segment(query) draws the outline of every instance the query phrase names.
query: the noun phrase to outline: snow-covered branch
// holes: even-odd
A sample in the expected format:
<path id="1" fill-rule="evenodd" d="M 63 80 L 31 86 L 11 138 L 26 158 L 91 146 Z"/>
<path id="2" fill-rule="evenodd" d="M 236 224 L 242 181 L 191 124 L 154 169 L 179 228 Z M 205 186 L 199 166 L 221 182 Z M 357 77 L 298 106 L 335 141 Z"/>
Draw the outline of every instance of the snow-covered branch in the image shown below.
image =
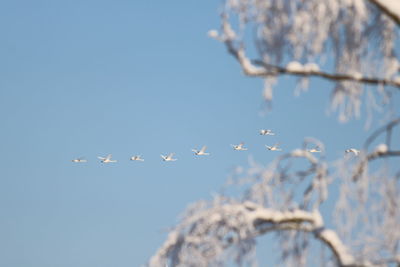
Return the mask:
<path id="1" fill-rule="evenodd" d="M 351 81 L 365 84 L 374 85 L 385 85 L 397 87 L 400 89 L 400 79 L 382 79 L 374 77 L 366 77 L 358 73 L 352 74 L 354 75 L 335 73 L 329 73 L 318 70 L 318 66 L 315 64 L 307 64 L 303 65 L 298 62 L 291 62 L 285 67 L 277 66 L 270 64 L 265 63 L 261 61 L 255 60 L 254 63 L 261 66 L 265 66 L 265 73 L 263 76 L 275 76 L 280 74 L 284 74 L 298 76 L 302 76 L 306 77 L 311 76 L 324 78 L 333 81 Z M 242 69 L 246 67 L 242 65 Z M 253 76 L 250 73 L 249 76 Z M 254 75 L 256 76 L 260 76 L 262 75 Z"/>
<path id="2" fill-rule="evenodd" d="M 233 259 L 240 265 L 250 265 L 254 259 L 256 238 L 272 232 L 280 239 L 278 246 L 283 261 L 288 264 L 292 261 L 299 266 L 306 266 L 311 262 L 307 250 L 309 240 L 318 240 L 332 253 L 321 257 L 321 262 L 330 262 L 337 266 L 384 266 L 394 262 L 399 254 L 398 245 L 400 238 L 400 203 L 397 180 L 380 175 L 374 176 L 369 174 L 367 179 L 355 180 L 351 178 L 354 165 L 346 166 L 336 166 L 339 172 L 338 176 L 329 174 L 328 165 L 324 160 L 324 146 L 319 140 L 307 138 L 302 147 L 282 155 L 267 167 L 250 162 L 251 166 L 243 178 L 237 177 L 237 184 L 244 189 L 237 197 L 229 196 L 229 193 L 215 196 L 211 202 L 201 201 L 191 205 L 179 223 L 169 234 L 165 242 L 149 262 L 149 267 L 164 266 L 197 266 L 224 265 L 229 259 Z M 336 213 L 333 217 L 339 227 L 327 229 L 319 209 L 328 197 L 328 186 L 334 182 L 339 182 L 341 187 Z M 366 169 L 361 171 L 366 178 L 369 161 L 394 154 L 398 156 L 399 152 L 386 149 L 386 145 L 379 145 L 367 156 L 361 154 L 353 159 L 367 159 L 363 163 Z M 319 147 L 321 152 L 316 154 L 310 152 L 310 147 Z M 354 236 L 361 236 L 363 244 L 358 244 Z M 345 158 L 341 160 L 345 165 L 354 162 Z M 235 179 L 230 182 L 230 186 L 235 187 Z M 396 124 L 392 123 L 387 124 L 392 128 Z M 368 201 L 375 201 L 371 205 Z"/>
<path id="3" fill-rule="evenodd" d="M 234 56 L 237 59 L 241 66 L 243 73 L 248 76 L 257 77 L 273 77 L 284 74 L 289 75 L 311 77 L 319 77 L 334 81 L 350 81 L 372 85 L 394 86 L 400 89 L 400 77 L 393 79 L 387 79 L 375 77 L 367 77 L 358 72 L 353 74 L 339 73 L 328 73 L 320 70 L 318 65 L 314 63 L 311 63 L 303 65 L 296 61 L 289 62 L 286 67 L 270 64 L 260 60 L 251 60 L 246 55 L 244 44 L 237 45 L 240 47 L 235 47 L 235 43 L 237 35 L 231 27 L 226 18 L 223 22 L 223 33 L 222 37 L 214 36 L 217 39 L 223 40 L 230 54 Z"/>
<path id="4" fill-rule="evenodd" d="M 280 75 L 290 75 L 308 77 L 319 77 L 333 81 L 351 81 L 365 84 L 374 85 L 393 86 L 400 89 L 400 76 L 396 79 L 382 79 L 374 77 L 366 77 L 359 73 L 352 74 L 354 75 L 335 73 L 329 73 L 321 71 L 317 65 L 312 63 L 303 65 L 298 62 L 291 62 L 285 67 L 269 64 L 259 60 L 252 60 L 247 57 L 244 47 L 235 48 L 233 41 L 227 38 L 224 42 L 230 54 L 234 56 L 238 61 L 245 75 L 255 77 L 274 77 Z"/>
<path id="5" fill-rule="evenodd" d="M 400 89 L 400 63 L 397 52 L 399 28 L 396 22 L 399 4 L 395 1 L 383 0 L 366 1 L 362 0 L 341 1 L 323 0 L 294 1 L 290 0 L 281 0 L 271 1 L 225 0 L 225 8 L 222 14 L 221 33 L 215 30 L 210 31 L 209 35 L 225 44 L 229 53 L 237 59 L 244 74 L 265 79 L 264 98 L 268 101 L 272 100 L 272 88 L 278 76 L 291 75 L 299 78 L 299 86 L 305 89 L 308 87 L 307 78 L 319 77 L 333 82 L 332 108 L 339 111 L 339 118 L 342 122 L 359 115 L 365 86 L 374 86 L 378 90 L 368 90 L 368 101 L 366 106 L 369 112 L 377 107 L 377 102 L 386 103 L 390 100 L 391 90 Z M 382 97 L 382 102 L 376 99 Z"/>
<path id="6" fill-rule="evenodd" d="M 196 247 L 200 249 L 209 241 L 206 237 L 210 232 L 217 233 L 217 232 L 230 233 L 230 240 L 224 235 L 220 235 L 218 239 L 212 241 L 224 244 L 228 239 L 228 245 L 231 246 L 235 243 L 247 239 L 253 239 L 268 232 L 275 231 L 293 230 L 309 232 L 313 234 L 315 238 L 319 240 L 329 248 L 335 256 L 339 266 L 364 266 L 356 262 L 354 258 L 340 239 L 335 232 L 329 229 L 325 229 L 321 214 L 317 211 L 309 212 L 303 210 L 281 211 L 265 208 L 254 203 L 245 203 L 225 204 L 217 207 L 213 207 L 191 217 L 185 219 L 177 229 L 170 233 L 167 240 L 164 244 L 152 258 L 149 265 L 152 267 L 164 266 L 169 263 L 173 266 L 188 266 L 188 262 L 184 262 L 183 251 L 190 248 Z M 213 258 L 208 255 L 203 258 L 204 261 L 199 261 L 197 266 L 205 266 L 212 263 Z M 235 231 L 239 238 L 235 238 L 230 231 Z M 216 226 L 218 229 L 211 230 L 211 226 Z M 242 232 L 241 229 L 248 229 Z M 169 258 L 172 262 L 167 262 Z M 216 256 L 216 254 L 212 253 L 210 254 Z M 238 223 L 246 225 L 238 225 Z"/>
<path id="7" fill-rule="evenodd" d="M 399 1 L 387 0 L 369 0 L 369 1 L 377 6 L 380 10 L 391 18 L 399 25 L 400 25 L 400 3 Z"/>
<path id="8" fill-rule="evenodd" d="M 381 159 L 391 157 L 400 157 L 400 150 L 395 150 L 391 148 L 392 142 L 392 134 L 393 128 L 400 124 L 400 117 L 391 121 L 382 127 L 376 130 L 365 142 L 363 152 L 360 156 L 360 160 L 356 166 L 353 176 L 353 180 L 357 181 L 367 168 L 368 163 L 372 161 L 377 159 Z M 385 143 L 378 144 L 373 150 L 373 151 L 369 153 L 367 152 L 370 145 L 379 137 L 385 134 Z"/>

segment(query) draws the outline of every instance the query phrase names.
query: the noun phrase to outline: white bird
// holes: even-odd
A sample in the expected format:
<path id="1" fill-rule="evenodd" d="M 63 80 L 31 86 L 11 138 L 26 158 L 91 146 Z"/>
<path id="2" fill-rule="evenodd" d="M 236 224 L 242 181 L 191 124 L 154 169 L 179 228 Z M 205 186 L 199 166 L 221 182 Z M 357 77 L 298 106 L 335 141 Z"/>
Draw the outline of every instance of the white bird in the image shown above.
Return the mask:
<path id="1" fill-rule="evenodd" d="M 103 158 L 105 157 L 102 157 L 98 156 L 98 157 L 101 161 L 103 163 L 113 163 L 118 161 L 114 160 L 111 160 L 112 155 L 110 154 L 108 155 L 106 156 L 108 157 Z"/>
<path id="2" fill-rule="evenodd" d="M 78 158 L 71 160 L 72 162 L 79 163 L 87 162 L 88 161 L 83 158 L 84 157 L 79 157 L 81 158 Z"/>
<path id="3" fill-rule="evenodd" d="M 130 159 L 130 160 L 135 161 L 144 161 L 143 157 L 142 159 L 140 155 L 135 155 L 137 156 L 132 156 Z"/>
<path id="4" fill-rule="evenodd" d="M 347 153 L 354 153 L 354 155 L 358 156 L 360 152 L 361 151 L 354 148 L 351 148 L 344 151 Z"/>
<path id="5" fill-rule="evenodd" d="M 271 131 L 273 130 L 265 129 L 261 129 L 260 131 L 260 135 L 274 135 L 276 134 Z"/>
<path id="6" fill-rule="evenodd" d="M 192 151 L 193 151 L 195 155 L 208 155 L 210 154 L 205 152 L 207 147 L 205 146 L 203 146 L 200 150 L 192 149 Z"/>
<path id="7" fill-rule="evenodd" d="M 174 161 L 178 160 L 173 158 L 173 157 L 175 153 L 170 153 L 170 154 L 166 156 L 162 155 L 159 155 L 162 157 L 163 161 Z"/>
<path id="8" fill-rule="evenodd" d="M 306 150 L 311 153 L 317 153 L 321 152 L 321 151 L 317 145 L 315 148 L 310 149 Z"/>
<path id="9" fill-rule="evenodd" d="M 237 145 L 230 145 L 232 146 L 234 150 L 242 151 L 246 151 L 248 149 L 244 147 L 244 143 L 243 142 Z"/>
<path id="10" fill-rule="evenodd" d="M 273 151 L 279 151 L 283 150 L 279 148 L 279 144 L 278 143 L 272 146 L 269 146 L 265 145 L 268 150 Z"/>

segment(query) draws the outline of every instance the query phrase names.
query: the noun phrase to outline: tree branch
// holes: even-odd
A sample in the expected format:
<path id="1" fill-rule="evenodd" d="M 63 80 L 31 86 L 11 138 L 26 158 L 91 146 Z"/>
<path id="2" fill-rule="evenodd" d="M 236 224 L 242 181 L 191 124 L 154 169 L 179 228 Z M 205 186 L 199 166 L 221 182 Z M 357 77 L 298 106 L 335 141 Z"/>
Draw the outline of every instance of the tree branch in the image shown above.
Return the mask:
<path id="1" fill-rule="evenodd" d="M 388 85 L 396 87 L 400 89 L 400 79 L 393 80 L 370 77 L 364 77 L 360 74 L 351 75 L 347 74 L 331 73 L 324 72 L 314 68 L 308 68 L 301 66 L 298 68 L 283 67 L 266 63 L 259 60 L 254 60 L 252 61 L 246 56 L 244 46 L 242 43 L 239 48 L 236 48 L 234 43 L 236 35 L 226 18 L 223 18 L 222 28 L 224 33 L 222 40 L 225 44 L 229 53 L 235 57 L 241 66 L 243 73 L 248 76 L 257 77 L 267 77 L 288 74 L 286 75 L 319 77 L 333 81 L 350 81 L 373 85 Z"/>
<path id="2" fill-rule="evenodd" d="M 312 212 L 308 212 L 303 210 L 279 211 L 263 207 L 251 202 L 247 202 L 239 204 L 227 204 L 217 207 L 209 209 L 195 215 L 195 220 L 190 217 L 184 220 L 180 226 L 169 234 L 167 240 L 150 261 L 149 267 L 158 266 L 169 258 L 179 252 L 184 245 L 185 240 L 192 240 L 191 236 L 184 230 L 188 228 L 191 229 L 194 225 L 198 226 L 204 221 L 209 226 L 213 227 L 230 225 L 232 227 L 232 218 L 238 217 L 242 218 L 241 222 L 246 222 L 248 228 L 253 229 L 247 238 L 255 238 L 268 232 L 284 230 L 303 231 L 313 233 L 316 239 L 320 240 L 324 244 L 329 247 L 338 262 L 339 266 L 364 266 L 361 264 L 357 263 L 353 256 L 349 253 L 348 249 L 333 230 L 325 229 L 321 214 L 316 210 Z M 194 233 L 193 238 L 196 242 L 200 242 L 205 238 L 205 234 Z M 266 224 L 267 228 L 262 226 Z"/>
<path id="3" fill-rule="evenodd" d="M 393 151 L 387 150 L 387 146 L 383 144 L 381 144 L 376 150 L 369 154 L 363 159 L 361 161 L 358 165 L 355 172 L 352 177 L 353 181 L 357 181 L 365 170 L 365 166 L 371 161 L 382 158 L 400 156 L 400 151 Z"/>
<path id="4" fill-rule="evenodd" d="M 290 68 L 277 66 L 275 65 L 267 64 L 263 62 L 258 60 L 254 60 L 255 64 L 263 66 L 272 70 L 264 72 L 264 76 L 273 76 L 279 74 L 285 74 L 299 76 L 312 76 L 319 77 L 334 81 L 351 81 L 373 85 L 388 85 L 400 88 L 400 80 L 396 80 L 384 79 L 369 77 L 364 77 L 360 75 L 353 75 L 333 73 L 329 73 L 318 70 L 291 70 Z"/>
<path id="5" fill-rule="evenodd" d="M 385 14 L 395 21 L 395 22 L 399 27 L 400 25 L 400 6 L 397 1 L 389 0 L 369 0 L 370 2 L 376 6 Z"/>

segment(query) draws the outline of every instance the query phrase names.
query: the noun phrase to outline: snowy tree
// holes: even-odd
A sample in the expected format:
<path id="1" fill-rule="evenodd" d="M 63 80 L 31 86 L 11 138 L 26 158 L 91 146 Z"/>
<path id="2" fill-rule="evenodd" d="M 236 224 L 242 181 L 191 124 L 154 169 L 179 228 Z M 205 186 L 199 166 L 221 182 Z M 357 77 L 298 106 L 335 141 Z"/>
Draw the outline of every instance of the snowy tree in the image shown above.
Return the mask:
<path id="1" fill-rule="evenodd" d="M 316 139 L 306 139 L 301 147 L 279 157 L 267 167 L 253 162 L 249 168 L 232 179 L 231 186 L 237 186 L 241 193 L 216 195 L 213 200 L 194 203 L 187 210 L 179 223 L 170 232 L 165 242 L 149 261 L 149 266 L 224 266 L 229 259 L 233 259 L 239 265 L 256 265 L 255 239 L 272 232 L 276 234 L 283 266 L 400 266 L 400 174 L 398 158 L 400 150 L 394 141 L 400 132 L 400 119 L 392 118 L 366 140 L 363 148 L 357 156 L 351 153 L 331 164 L 327 163 L 324 156 L 324 145 Z M 332 81 L 331 107 L 338 111 L 340 122 L 360 116 L 362 103 L 369 110 L 387 104 L 400 88 L 399 59 L 395 51 L 400 45 L 396 40 L 400 25 L 400 0 L 226 0 L 221 16 L 221 31 L 211 30 L 209 35 L 225 44 L 229 53 L 233 55 L 246 75 L 265 79 L 264 97 L 268 101 L 272 101 L 272 88 L 282 74 L 297 76 L 299 89 L 307 89 L 309 78 L 319 77 Z M 337 204 L 333 214 L 334 222 L 327 224 L 321 212 L 321 205 L 329 200 Z M 317 155 L 309 152 L 309 148 L 317 146 L 323 151 Z M 321 244 L 320 256 L 315 257 L 316 250 L 315 243 Z M 337 195 L 331 193 L 329 188 L 340 187 Z"/>

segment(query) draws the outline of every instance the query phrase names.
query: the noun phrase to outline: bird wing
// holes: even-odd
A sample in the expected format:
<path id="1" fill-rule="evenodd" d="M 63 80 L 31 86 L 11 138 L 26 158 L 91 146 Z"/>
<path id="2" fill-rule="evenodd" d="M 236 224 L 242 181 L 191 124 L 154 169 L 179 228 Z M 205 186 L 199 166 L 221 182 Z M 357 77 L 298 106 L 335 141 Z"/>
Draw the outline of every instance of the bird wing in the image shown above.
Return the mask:
<path id="1" fill-rule="evenodd" d="M 200 152 L 204 153 L 206 151 L 207 147 L 208 146 L 203 146 L 200 151 Z"/>
<path id="2" fill-rule="evenodd" d="M 172 159 L 175 154 L 176 153 L 171 153 L 166 157 Z"/>
<path id="3" fill-rule="evenodd" d="M 103 160 L 107 159 L 106 158 L 98 156 L 99 159 Z"/>
<path id="4" fill-rule="evenodd" d="M 108 154 L 110 155 L 107 155 L 106 159 L 109 160 L 111 159 L 112 155 L 113 154 Z"/>

